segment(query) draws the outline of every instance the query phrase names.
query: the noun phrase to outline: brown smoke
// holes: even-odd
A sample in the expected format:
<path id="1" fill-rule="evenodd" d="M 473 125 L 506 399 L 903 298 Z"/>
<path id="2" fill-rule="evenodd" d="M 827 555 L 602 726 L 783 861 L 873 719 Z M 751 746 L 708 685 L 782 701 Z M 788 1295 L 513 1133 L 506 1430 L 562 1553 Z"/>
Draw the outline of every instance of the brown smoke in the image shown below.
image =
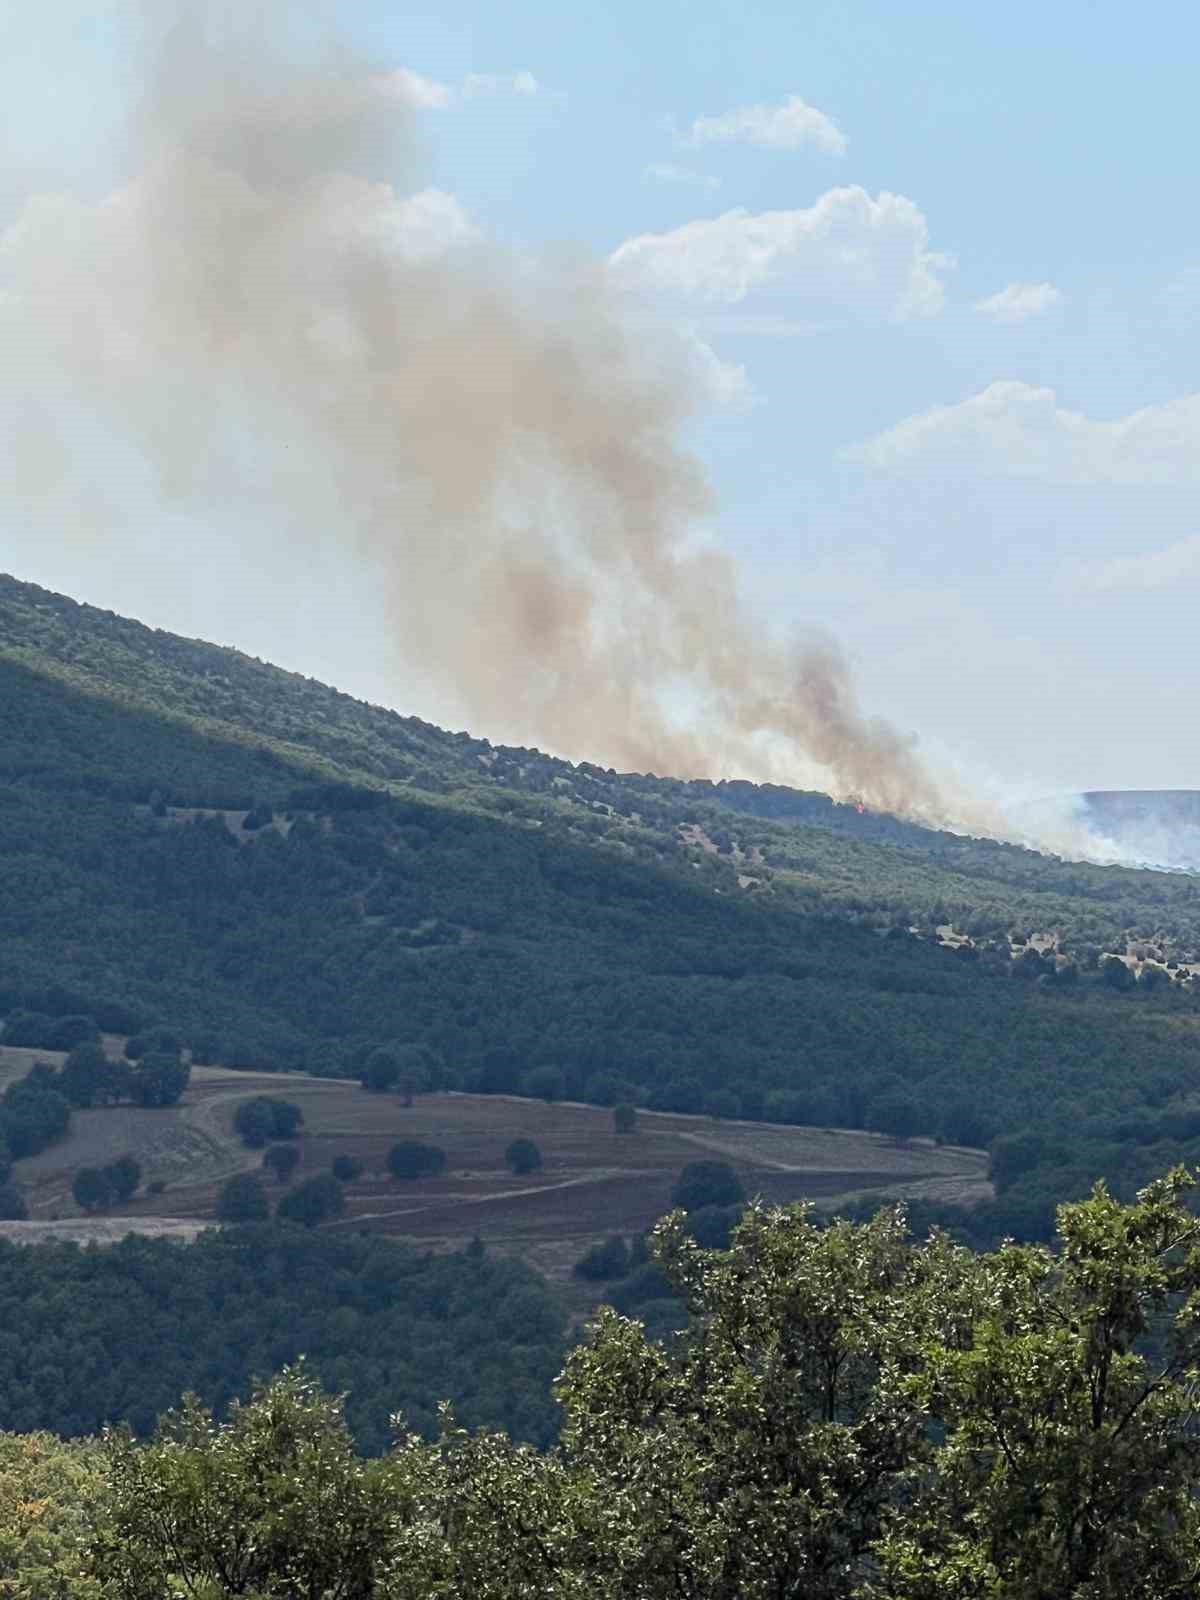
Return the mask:
<path id="1" fill-rule="evenodd" d="M 891 810 L 940 818 L 947 806 L 906 739 L 858 712 L 845 665 L 832 645 L 776 645 L 744 607 L 733 562 L 694 543 L 697 521 L 712 508 L 702 470 L 677 442 L 681 426 L 704 397 L 684 340 L 648 326 L 598 265 L 569 255 L 531 262 L 487 250 L 449 196 L 414 189 L 420 154 L 400 80 L 336 47 L 297 43 L 281 6 L 260 11 L 258 23 L 221 24 L 216 6 L 177 7 L 167 29 L 162 5 L 146 5 L 141 101 L 130 109 L 128 182 L 100 203 L 58 197 L 32 202 L 4 241 L 5 326 L 27 376 L 60 376 L 71 399 L 32 406 L 16 427 L 12 464 L 28 492 L 75 469 L 77 429 L 125 463 L 150 463 L 162 504 L 179 503 L 269 529 L 293 561 L 333 540 L 378 571 L 389 592 L 396 656 L 443 682 L 469 710 L 477 731 L 537 743 L 563 754 L 656 772 L 812 781 Z M 81 518 L 93 528 L 122 514 L 119 473 L 102 499 L 80 489 Z"/>

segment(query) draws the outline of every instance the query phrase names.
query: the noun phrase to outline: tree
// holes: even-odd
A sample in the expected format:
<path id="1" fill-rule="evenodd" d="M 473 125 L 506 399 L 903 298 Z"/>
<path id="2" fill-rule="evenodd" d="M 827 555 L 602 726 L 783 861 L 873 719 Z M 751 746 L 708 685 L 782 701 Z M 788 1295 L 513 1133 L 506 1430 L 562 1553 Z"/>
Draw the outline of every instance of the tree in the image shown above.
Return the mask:
<path id="1" fill-rule="evenodd" d="M 277 1182 L 286 1183 L 299 1164 L 300 1154 L 293 1143 L 280 1143 L 268 1147 L 264 1152 L 262 1159 L 263 1167 L 273 1172 Z"/>
<path id="2" fill-rule="evenodd" d="M 866 1124 L 870 1131 L 888 1135 L 898 1142 L 905 1142 L 918 1132 L 926 1119 L 917 1099 L 902 1088 L 897 1088 L 885 1092 L 871 1101 L 867 1109 Z"/>
<path id="3" fill-rule="evenodd" d="M 532 1069 L 521 1078 L 521 1093 L 531 1098 L 538 1098 L 551 1103 L 560 1098 L 564 1092 L 565 1080 L 561 1069 L 552 1065 L 543 1065 Z"/>
<path id="4" fill-rule="evenodd" d="M 537 1457 L 499 1437 L 454 1431 L 440 1444 L 396 1457 L 394 1492 L 422 1508 L 423 1522 L 401 1533 L 394 1570 L 408 1573 L 398 1600 L 434 1593 L 589 1595 L 600 1600 L 685 1595 L 692 1600 L 1059 1600 L 1184 1600 L 1195 1593 L 1200 1530 L 1200 1466 L 1189 1380 L 1200 1358 L 1200 1329 L 1192 1312 L 1200 1289 L 1200 1226 L 1188 1207 L 1195 1180 L 1178 1169 L 1123 1207 L 1099 1184 L 1087 1200 L 1061 1209 L 1059 1250 L 1010 1244 L 979 1257 L 936 1234 L 914 1245 L 897 1209 L 862 1224 L 818 1222 L 810 1207 L 751 1208 L 726 1253 L 700 1250 L 675 1216 L 656 1229 L 655 1254 L 673 1289 L 695 1313 L 687 1338 L 656 1346 L 640 1325 L 603 1309 L 587 1343 L 571 1353 L 557 1392 L 565 1414 L 559 1451 Z"/>
<path id="5" fill-rule="evenodd" d="M 6 1181 L 0 1180 L 0 1220 L 13 1221 L 27 1220 L 29 1214 L 26 1202 L 18 1189 Z"/>
<path id="6" fill-rule="evenodd" d="M 536 1143 L 528 1138 L 521 1137 L 512 1141 L 505 1150 L 505 1162 L 515 1175 L 526 1175 L 540 1169 L 542 1165 L 542 1155 Z"/>
<path id="7" fill-rule="evenodd" d="M 263 1148 L 271 1139 L 290 1139 L 296 1137 L 303 1122 L 303 1115 L 299 1106 L 277 1097 L 257 1096 L 239 1104 L 234 1119 L 235 1130 L 248 1148 Z"/>
<path id="8" fill-rule="evenodd" d="M 392 1089 L 396 1084 L 400 1074 L 402 1064 L 398 1052 L 388 1047 L 381 1046 L 373 1050 L 368 1057 L 362 1079 L 363 1087 L 374 1093 L 384 1093 Z"/>
<path id="9" fill-rule="evenodd" d="M 218 1196 L 216 1214 L 220 1221 L 231 1224 L 265 1221 L 270 1216 L 270 1206 L 261 1179 L 251 1173 L 241 1173 L 229 1179 L 222 1187 Z"/>
<path id="10" fill-rule="evenodd" d="M 322 1174 L 315 1176 L 298 1185 L 280 1200 L 276 1213 L 279 1219 L 314 1227 L 334 1216 L 340 1215 L 345 1206 L 345 1196 L 343 1187 L 332 1174 Z"/>
<path id="11" fill-rule="evenodd" d="M 113 1201 L 120 1203 L 132 1197 L 141 1182 L 142 1172 L 140 1164 L 132 1155 L 125 1154 L 101 1170 L 108 1184 Z"/>
<path id="12" fill-rule="evenodd" d="M 331 1167 L 332 1174 L 340 1183 L 347 1184 L 355 1182 L 363 1173 L 363 1164 L 359 1159 L 350 1154 L 344 1153 L 334 1157 Z"/>
<path id="13" fill-rule="evenodd" d="M 733 1170 L 727 1163 L 716 1160 L 704 1160 L 686 1164 L 672 1191 L 672 1205 L 688 1212 L 710 1206 L 729 1206 L 741 1204 L 746 1199 L 743 1186 Z"/>
<path id="14" fill-rule="evenodd" d="M 614 1131 L 619 1134 L 628 1134 L 635 1131 L 637 1124 L 637 1111 L 632 1105 L 625 1103 L 613 1107 L 613 1121 Z"/>
<path id="15" fill-rule="evenodd" d="M 727 1088 L 712 1090 L 705 1098 L 704 1105 L 705 1114 L 715 1119 L 732 1119 L 738 1117 L 741 1109 L 739 1097 Z"/>
<path id="16" fill-rule="evenodd" d="M 75 1047 L 68 1055 L 58 1076 L 57 1085 L 59 1091 L 75 1108 L 89 1108 L 99 1102 L 109 1075 L 109 1060 L 102 1046 L 94 1042 L 86 1042 Z"/>
<path id="17" fill-rule="evenodd" d="M 394 1178 L 409 1180 L 439 1175 L 446 1168 L 446 1156 L 444 1150 L 439 1147 L 416 1141 L 400 1141 L 392 1147 L 388 1155 L 388 1168 Z"/>
<path id="18" fill-rule="evenodd" d="M 72 1194 L 77 1204 L 84 1210 L 90 1213 L 105 1208 L 113 1198 L 111 1185 L 104 1169 L 85 1167 L 77 1170 L 72 1183 Z"/>
<path id="19" fill-rule="evenodd" d="M 161 1108 L 175 1105 L 181 1099 L 190 1079 L 190 1068 L 179 1056 L 166 1052 L 154 1052 L 143 1056 L 130 1074 L 131 1093 L 135 1103 L 148 1108 Z"/>
<path id="20" fill-rule="evenodd" d="M 1101 961 L 1100 970 L 1103 981 L 1109 987 L 1119 992 L 1123 992 L 1133 988 L 1136 982 L 1135 976 L 1126 962 L 1115 956 L 1109 955 Z"/>
<path id="21" fill-rule="evenodd" d="M 630 1270 L 630 1252 L 625 1240 L 619 1236 L 614 1236 L 591 1247 L 576 1263 L 573 1269 L 574 1275 L 588 1281 L 602 1281 L 624 1276 Z"/>
<path id="22" fill-rule="evenodd" d="M 254 1595 L 269 1600 L 298 1596 L 337 1600 L 361 1600 L 384 1591 L 396 1517 L 384 1463 L 366 1463 L 356 1455 L 339 1402 L 323 1396 L 301 1366 L 286 1371 L 219 1423 L 193 1399 L 163 1421 L 152 1444 L 138 1448 L 126 1433 L 111 1434 L 106 1441 L 110 1487 L 109 1521 L 97 1539 L 96 1565 L 104 1591 L 125 1600 L 156 1600 L 167 1594 Z"/>

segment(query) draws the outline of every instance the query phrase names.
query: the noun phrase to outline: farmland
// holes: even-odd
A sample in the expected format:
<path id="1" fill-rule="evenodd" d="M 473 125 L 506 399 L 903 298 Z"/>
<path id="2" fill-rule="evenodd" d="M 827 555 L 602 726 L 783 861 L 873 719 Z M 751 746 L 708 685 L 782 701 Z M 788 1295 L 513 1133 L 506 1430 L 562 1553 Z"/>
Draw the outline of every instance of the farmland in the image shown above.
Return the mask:
<path id="1" fill-rule="evenodd" d="M 305 1128 L 293 1184 L 328 1168 L 344 1152 L 362 1162 L 363 1176 L 348 1188 L 346 1214 L 327 1227 L 375 1231 L 420 1242 L 436 1250 L 460 1246 L 475 1236 L 519 1256 L 561 1282 L 587 1246 L 614 1233 L 637 1234 L 669 1208 L 672 1184 L 686 1162 L 707 1158 L 726 1160 L 738 1171 L 747 1192 L 779 1203 L 808 1197 L 824 1205 L 867 1192 L 972 1202 L 989 1195 L 983 1153 L 919 1141 L 906 1146 L 863 1132 L 776 1126 L 643 1111 L 633 1134 L 618 1135 L 608 1110 L 576 1104 L 551 1104 L 517 1097 L 446 1094 L 421 1095 L 410 1108 L 396 1095 L 371 1095 L 348 1081 L 197 1067 L 181 1104 L 161 1111 L 122 1106 L 75 1113 L 69 1138 L 19 1165 L 15 1172 L 40 1233 L 52 1219 L 109 1238 L 120 1224 L 153 1233 L 212 1221 L 220 1183 L 239 1170 L 258 1168 L 260 1155 L 243 1147 L 232 1130 L 238 1103 L 257 1094 L 281 1095 L 302 1106 Z M 92 1222 L 81 1220 L 70 1194 L 71 1176 L 81 1166 L 104 1163 L 127 1151 L 141 1162 L 145 1182 L 165 1185 Z M 398 1184 L 387 1174 L 386 1153 L 399 1138 L 427 1141 L 445 1149 L 448 1168 L 437 1178 Z M 517 1178 L 505 1166 L 504 1149 L 516 1137 L 532 1138 L 543 1154 L 542 1170 Z M 0 1050 L 0 1084 L 28 1068 L 29 1051 Z M 6 1224 L 7 1234 L 21 1236 L 22 1224 Z M 272 1180 L 268 1186 L 273 1197 L 286 1191 Z"/>

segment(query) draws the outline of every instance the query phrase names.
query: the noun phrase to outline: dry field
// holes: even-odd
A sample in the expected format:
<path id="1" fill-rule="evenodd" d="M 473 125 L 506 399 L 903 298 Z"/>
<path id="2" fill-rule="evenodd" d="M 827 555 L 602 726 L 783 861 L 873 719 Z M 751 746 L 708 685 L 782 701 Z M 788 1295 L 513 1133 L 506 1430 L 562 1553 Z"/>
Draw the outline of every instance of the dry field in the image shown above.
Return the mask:
<path id="1" fill-rule="evenodd" d="M 642 1111 L 634 1134 L 616 1135 L 610 1112 L 590 1106 L 453 1094 L 422 1096 L 409 1108 L 396 1095 L 375 1096 L 346 1081 L 196 1068 L 182 1104 L 164 1111 L 121 1107 L 74 1113 L 70 1138 L 14 1169 L 35 1221 L 70 1223 L 71 1236 L 112 1237 L 114 1224 L 152 1232 L 174 1232 L 180 1223 L 194 1228 L 212 1219 L 219 1185 L 233 1172 L 259 1166 L 260 1154 L 243 1149 L 231 1130 L 238 1101 L 263 1093 L 283 1096 L 301 1105 L 306 1123 L 295 1182 L 327 1169 L 335 1155 L 348 1152 L 363 1162 L 364 1176 L 347 1190 L 348 1212 L 331 1227 L 364 1228 L 448 1249 L 475 1237 L 520 1255 L 561 1282 L 587 1246 L 612 1234 L 640 1232 L 669 1208 L 670 1189 L 684 1164 L 704 1157 L 728 1160 L 739 1173 L 747 1191 L 779 1203 L 808 1197 L 824 1205 L 863 1193 L 976 1201 L 990 1195 L 983 1152 L 917 1142 L 906 1146 L 863 1132 L 790 1128 Z M 102 1218 L 84 1222 L 70 1196 L 71 1175 L 81 1166 L 102 1163 L 128 1151 L 142 1163 L 145 1181 L 161 1180 L 165 1192 L 142 1196 Z M 387 1152 L 402 1137 L 431 1141 L 447 1151 L 447 1171 L 437 1179 L 395 1183 L 386 1172 Z M 543 1169 L 519 1179 L 504 1166 L 504 1149 L 517 1136 L 531 1137 L 543 1152 Z M 28 1068 L 28 1060 L 48 1054 L 0 1049 L 0 1084 Z M 271 1180 L 271 1194 L 285 1192 Z"/>

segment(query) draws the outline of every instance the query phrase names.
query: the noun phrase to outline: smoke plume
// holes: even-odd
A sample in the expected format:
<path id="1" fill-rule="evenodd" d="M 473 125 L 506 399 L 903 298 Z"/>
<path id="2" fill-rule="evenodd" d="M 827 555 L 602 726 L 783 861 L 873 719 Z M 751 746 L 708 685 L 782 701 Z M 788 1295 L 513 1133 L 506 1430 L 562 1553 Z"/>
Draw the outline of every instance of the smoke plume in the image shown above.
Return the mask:
<path id="1" fill-rule="evenodd" d="M 10 495 L 69 506 L 78 538 L 106 538 L 135 490 L 216 521 L 230 517 L 295 562 L 333 540 L 385 585 L 396 664 L 417 664 L 468 708 L 475 730 L 634 770 L 813 782 L 893 811 L 939 820 L 954 809 L 903 736 L 858 711 L 845 664 L 832 644 L 774 642 L 744 606 L 732 560 L 696 541 L 712 501 L 702 470 L 677 441 L 704 394 L 687 340 L 650 324 L 599 264 L 568 253 L 535 260 L 490 249 L 454 197 L 421 184 L 422 157 L 406 73 L 294 35 L 282 5 L 230 24 L 222 7 L 149 5 L 128 14 L 141 40 L 121 183 L 104 197 L 44 194 L 28 203 L 0 239 L 0 328 L 9 351 L 6 405 Z"/>

